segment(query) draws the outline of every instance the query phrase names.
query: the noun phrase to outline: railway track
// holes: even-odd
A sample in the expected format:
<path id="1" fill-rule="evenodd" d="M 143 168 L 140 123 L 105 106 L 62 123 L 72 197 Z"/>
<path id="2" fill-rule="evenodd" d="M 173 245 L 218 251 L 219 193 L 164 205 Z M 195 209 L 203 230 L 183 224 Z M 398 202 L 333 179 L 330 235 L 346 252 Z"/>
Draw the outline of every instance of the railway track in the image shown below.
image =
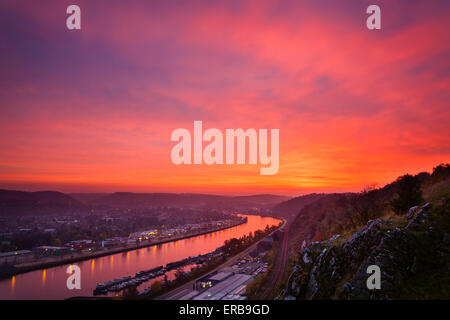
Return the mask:
<path id="1" fill-rule="evenodd" d="M 273 292 L 277 285 L 282 279 L 286 267 L 288 256 L 288 239 L 290 223 L 285 223 L 285 229 L 281 245 L 280 253 L 277 258 L 274 264 L 275 266 L 271 275 L 263 289 L 262 296 L 263 299 L 270 299 Z"/>

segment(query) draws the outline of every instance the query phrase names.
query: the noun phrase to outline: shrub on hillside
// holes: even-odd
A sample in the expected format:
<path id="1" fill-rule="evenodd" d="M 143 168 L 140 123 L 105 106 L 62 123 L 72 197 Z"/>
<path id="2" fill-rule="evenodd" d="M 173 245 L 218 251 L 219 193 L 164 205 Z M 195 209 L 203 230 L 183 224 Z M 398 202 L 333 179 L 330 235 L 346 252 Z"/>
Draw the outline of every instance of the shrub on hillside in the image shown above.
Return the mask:
<path id="1" fill-rule="evenodd" d="M 406 174 L 398 179 L 398 188 L 397 197 L 392 200 L 391 203 L 392 208 L 395 213 L 400 215 L 404 214 L 412 207 L 420 204 L 423 202 L 421 186 L 421 183 L 417 176 Z"/>

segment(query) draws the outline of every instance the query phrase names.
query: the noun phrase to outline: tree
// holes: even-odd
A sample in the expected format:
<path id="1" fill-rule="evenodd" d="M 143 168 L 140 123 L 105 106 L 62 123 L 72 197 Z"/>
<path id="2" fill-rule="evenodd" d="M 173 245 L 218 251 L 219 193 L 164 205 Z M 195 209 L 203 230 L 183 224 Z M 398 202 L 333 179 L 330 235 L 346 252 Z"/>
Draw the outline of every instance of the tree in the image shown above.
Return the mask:
<path id="1" fill-rule="evenodd" d="M 132 299 L 137 297 L 139 292 L 138 291 L 136 286 L 135 286 L 125 289 L 122 295 L 123 298 L 128 299 Z"/>
<path id="2" fill-rule="evenodd" d="M 184 276 L 184 271 L 182 267 L 180 267 L 176 269 L 175 274 L 175 279 L 177 279 L 178 280 L 183 278 Z"/>
<path id="3" fill-rule="evenodd" d="M 366 186 L 362 192 L 350 200 L 351 213 L 346 216 L 351 227 L 354 228 L 358 226 L 366 224 L 370 220 L 376 219 L 381 215 L 383 210 L 383 206 L 380 202 L 378 195 L 379 191 L 374 185 L 371 186 Z"/>
<path id="4" fill-rule="evenodd" d="M 161 283 L 159 281 L 155 281 L 151 286 L 151 291 L 156 293 L 157 292 L 161 291 L 162 289 Z"/>
<path id="5" fill-rule="evenodd" d="M 395 199 L 391 201 L 391 205 L 394 212 L 400 215 L 404 214 L 412 207 L 418 205 L 423 202 L 421 184 L 418 178 L 414 176 L 408 174 L 401 177 L 397 180 L 398 184 L 398 195 Z"/>
<path id="6" fill-rule="evenodd" d="M 448 179 L 450 176 L 450 165 L 448 164 L 441 164 L 434 168 L 432 173 L 431 176 L 432 183 L 436 183 L 443 180 Z"/>
<path id="7" fill-rule="evenodd" d="M 53 245 L 58 247 L 62 246 L 62 242 L 59 238 L 55 238 L 53 241 Z"/>

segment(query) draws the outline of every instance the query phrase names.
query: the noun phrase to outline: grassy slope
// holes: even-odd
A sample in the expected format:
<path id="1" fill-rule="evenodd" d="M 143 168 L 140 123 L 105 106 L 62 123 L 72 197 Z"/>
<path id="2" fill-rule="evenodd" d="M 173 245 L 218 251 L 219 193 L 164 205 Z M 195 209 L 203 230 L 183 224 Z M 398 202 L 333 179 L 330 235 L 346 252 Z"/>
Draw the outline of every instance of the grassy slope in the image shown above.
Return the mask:
<path id="1" fill-rule="evenodd" d="M 332 230 L 334 230 L 332 221 L 333 217 L 339 221 L 339 217 L 343 216 L 343 212 L 349 208 L 348 202 L 342 198 L 331 197 L 320 200 L 299 213 L 293 227 L 297 230 L 289 240 L 289 265 L 285 277 L 286 280 L 299 256 L 299 249 L 304 239 L 325 240 L 331 236 Z M 448 299 L 450 296 L 450 279 L 447 261 L 450 248 L 442 248 L 442 256 L 437 257 L 424 251 L 422 264 L 424 269 L 418 274 L 408 279 L 398 299 Z M 433 218 L 446 232 L 450 232 L 450 208 L 444 206 L 445 198 L 449 204 L 450 196 L 450 178 L 436 183 L 426 183 L 423 187 L 423 197 L 426 202 L 431 202 L 435 204 L 432 213 Z M 387 210 L 381 219 L 390 219 L 392 228 L 401 227 L 405 227 L 408 222 L 405 216 L 396 216 L 392 211 Z M 337 243 L 331 243 L 337 245 L 349 239 L 360 228 L 351 228 L 340 233 L 344 236 L 335 241 Z M 324 227 L 328 227 L 328 232 L 318 233 L 317 231 Z"/>

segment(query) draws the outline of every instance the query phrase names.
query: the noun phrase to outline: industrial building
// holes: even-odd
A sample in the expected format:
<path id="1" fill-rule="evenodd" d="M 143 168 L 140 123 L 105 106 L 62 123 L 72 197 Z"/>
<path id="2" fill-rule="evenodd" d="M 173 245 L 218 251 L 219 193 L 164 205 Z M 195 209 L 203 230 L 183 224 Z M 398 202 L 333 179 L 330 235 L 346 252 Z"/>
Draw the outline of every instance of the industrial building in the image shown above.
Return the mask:
<path id="1" fill-rule="evenodd" d="M 41 247 L 37 247 L 33 248 L 33 253 L 37 256 L 43 257 L 48 256 L 60 256 L 62 255 L 71 253 L 73 250 L 70 248 L 66 247 L 46 246 L 39 246 Z"/>
<path id="2" fill-rule="evenodd" d="M 0 265 L 5 264 L 18 264 L 28 262 L 33 260 L 34 259 L 34 255 L 32 251 L 28 250 L 20 250 L 16 251 L 6 252 L 0 253 Z"/>
<path id="3" fill-rule="evenodd" d="M 245 296 L 247 285 L 251 282 L 259 275 L 267 271 L 268 263 L 259 258 L 254 258 L 248 256 L 236 262 L 234 265 L 222 268 L 218 271 L 215 271 L 201 278 L 195 282 L 192 290 L 186 289 L 179 292 L 168 298 L 170 300 L 244 300 L 248 298 Z"/>
<path id="4" fill-rule="evenodd" d="M 220 282 L 203 292 L 193 298 L 193 300 L 220 300 L 226 297 L 231 296 L 240 296 L 236 299 L 238 300 L 246 299 L 238 293 L 244 293 L 247 284 L 251 282 L 254 278 L 250 275 L 244 274 L 235 274 L 228 277 L 224 280 Z"/>
<path id="5" fill-rule="evenodd" d="M 209 274 L 206 276 L 197 281 L 195 285 L 196 289 L 200 290 L 208 288 L 210 288 L 220 282 L 231 276 L 233 274 L 230 272 L 217 272 L 216 270 L 216 272 Z"/>

